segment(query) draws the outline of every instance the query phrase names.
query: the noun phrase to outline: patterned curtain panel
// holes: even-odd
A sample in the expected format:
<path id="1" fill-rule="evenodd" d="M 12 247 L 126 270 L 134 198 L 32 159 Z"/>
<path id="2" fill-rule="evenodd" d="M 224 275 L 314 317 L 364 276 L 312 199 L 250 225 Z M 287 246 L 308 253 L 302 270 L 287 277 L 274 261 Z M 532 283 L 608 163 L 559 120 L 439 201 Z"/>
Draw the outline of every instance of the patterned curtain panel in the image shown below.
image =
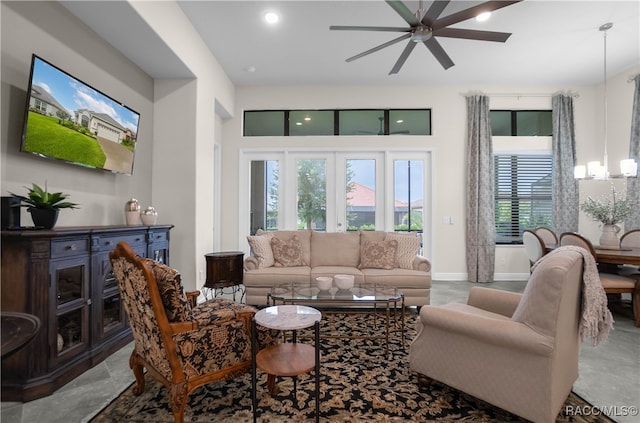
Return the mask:
<path id="1" fill-rule="evenodd" d="M 468 122 L 467 135 L 468 139 L 467 152 L 468 173 L 467 178 L 467 235 L 466 256 L 469 282 L 493 282 L 495 257 L 495 236 L 494 171 L 493 154 L 489 113 L 489 98 L 485 96 L 467 96 L 467 116 Z"/>
<path id="2" fill-rule="evenodd" d="M 630 139 L 629 158 L 635 159 L 636 163 L 640 164 L 640 73 L 634 77 L 635 83 L 635 87 L 632 113 L 631 132 Z M 640 228 L 640 176 L 635 178 L 627 178 L 627 199 L 635 203 L 634 213 L 625 220 L 625 231 L 633 229 Z"/>
<path id="3" fill-rule="evenodd" d="M 553 179 L 552 188 L 553 222 L 554 229 L 557 234 L 578 231 L 579 211 L 579 195 L 578 182 L 574 177 L 574 168 L 576 164 L 575 132 L 574 127 L 573 98 L 569 95 L 555 95 L 552 99 L 552 109 L 553 131 L 552 139 L 553 161 Z"/>

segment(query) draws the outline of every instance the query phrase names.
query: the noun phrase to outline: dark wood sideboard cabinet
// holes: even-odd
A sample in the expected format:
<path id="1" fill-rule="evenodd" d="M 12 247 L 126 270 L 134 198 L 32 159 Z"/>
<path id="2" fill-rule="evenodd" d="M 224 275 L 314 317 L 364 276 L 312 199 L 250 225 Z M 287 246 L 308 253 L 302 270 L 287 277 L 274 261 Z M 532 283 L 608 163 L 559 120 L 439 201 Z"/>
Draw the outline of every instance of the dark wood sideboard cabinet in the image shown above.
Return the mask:
<path id="1" fill-rule="evenodd" d="M 2 401 L 30 401 L 50 394 L 77 376 L 99 363 L 132 340 L 131 333 L 121 301 L 117 283 L 111 270 L 109 252 L 121 241 L 125 241 L 140 255 L 169 264 L 169 234 L 173 225 L 156 225 L 152 226 L 117 226 L 61 227 L 50 230 L 3 230 L 1 242 L 1 310 L 27 313 L 37 316 L 41 323 L 40 330 L 32 340 L 22 348 L 2 359 Z"/>

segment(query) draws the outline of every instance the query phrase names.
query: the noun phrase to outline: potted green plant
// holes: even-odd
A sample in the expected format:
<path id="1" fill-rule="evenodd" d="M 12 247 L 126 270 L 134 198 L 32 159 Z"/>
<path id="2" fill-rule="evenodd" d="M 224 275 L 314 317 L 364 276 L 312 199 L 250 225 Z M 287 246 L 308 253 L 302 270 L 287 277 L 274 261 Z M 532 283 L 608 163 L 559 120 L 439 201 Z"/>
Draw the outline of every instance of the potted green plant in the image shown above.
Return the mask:
<path id="1" fill-rule="evenodd" d="M 594 220 L 599 221 L 602 225 L 602 234 L 599 241 L 600 245 L 607 246 L 619 246 L 619 239 L 617 235 L 621 228 L 618 224 L 626 219 L 633 210 L 633 206 L 630 201 L 620 197 L 614 187 L 612 187 L 612 197 L 604 201 L 595 200 L 589 196 L 586 201 L 580 205 L 581 209 Z"/>
<path id="2" fill-rule="evenodd" d="M 27 196 L 10 193 L 15 197 L 19 198 L 22 202 L 17 206 L 26 207 L 32 217 L 33 222 L 36 227 L 41 227 L 46 229 L 50 229 L 54 227 L 57 220 L 60 208 L 69 208 L 73 209 L 77 208 L 78 204 L 66 201 L 68 195 L 61 192 L 49 193 L 46 182 L 44 190 L 37 184 L 33 183 L 31 188 L 24 187 L 28 190 Z"/>

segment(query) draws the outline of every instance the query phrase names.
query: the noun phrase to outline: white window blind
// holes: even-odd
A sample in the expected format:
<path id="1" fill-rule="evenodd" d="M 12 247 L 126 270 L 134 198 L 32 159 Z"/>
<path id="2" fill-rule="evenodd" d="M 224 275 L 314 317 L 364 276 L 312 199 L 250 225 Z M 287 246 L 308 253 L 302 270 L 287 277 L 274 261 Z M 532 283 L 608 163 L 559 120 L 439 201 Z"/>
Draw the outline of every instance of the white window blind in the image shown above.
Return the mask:
<path id="1" fill-rule="evenodd" d="M 515 244 L 522 243 L 522 230 L 543 226 L 552 226 L 552 155 L 508 154 L 495 154 L 494 158 L 495 174 L 495 208 L 496 240 L 497 244 Z"/>

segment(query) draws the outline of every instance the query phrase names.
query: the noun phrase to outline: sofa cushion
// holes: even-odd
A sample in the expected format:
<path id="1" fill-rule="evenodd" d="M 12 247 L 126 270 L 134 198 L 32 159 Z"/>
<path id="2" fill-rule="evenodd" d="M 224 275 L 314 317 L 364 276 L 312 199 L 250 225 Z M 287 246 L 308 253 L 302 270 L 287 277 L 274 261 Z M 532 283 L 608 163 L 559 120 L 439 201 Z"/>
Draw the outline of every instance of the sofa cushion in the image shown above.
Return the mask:
<path id="1" fill-rule="evenodd" d="M 396 254 L 398 246 L 398 241 L 392 240 L 387 240 L 383 241 L 366 241 L 362 247 L 360 269 L 368 268 L 387 269 L 391 269 L 395 268 Z"/>
<path id="2" fill-rule="evenodd" d="M 385 235 L 385 240 L 396 240 L 398 244 L 396 256 L 396 267 L 407 269 L 413 269 L 413 262 L 420 249 L 421 238 L 413 234 L 402 234 L 390 232 Z"/>
<path id="3" fill-rule="evenodd" d="M 291 239 L 285 241 L 273 236 L 271 240 L 271 244 L 275 262 L 274 267 L 288 267 L 305 266 L 306 264 L 303 259 L 300 238 L 295 234 Z"/>
<path id="4" fill-rule="evenodd" d="M 284 230 L 269 232 L 259 229 L 256 233 L 256 235 L 262 235 L 268 233 L 272 233 L 274 237 L 278 238 L 285 241 L 291 239 L 294 235 L 298 237 L 300 241 L 302 252 L 302 257 L 304 262 L 308 265 L 311 261 L 311 250 L 310 246 L 311 234 L 312 231 L 308 230 Z"/>
<path id="5" fill-rule="evenodd" d="M 193 318 L 191 306 L 185 294 L 182 286 L 180 273 L 174 269 L 162 263 L 149 259 L 143 259 L 144 263 L 148 266 L 153 273 L 156 281 L 165 311 L 167 317 L 170 322 L 179 322 L 192 321 Z"/>
<path id="6" fill-rule="evenodd" d="M 331 233 L 313 231 L 311 237 L 311 267 L 322 266 L 336 266 L 357 267 L 360 259 L 360 236 L 358 232 L 350 233 L 343 233 L 339 232 Z"/>
<path id="7" fill-rule="evenodd" d="M 271 239 L 273 238 L 273 234 L 267 232 L 262 235 L 248 236 L 247 239 L 252 251 L 252 255 L 258 260 L 258 268 L 272 267 L 275 263 L 275 261 L 271 245 Z"/>

